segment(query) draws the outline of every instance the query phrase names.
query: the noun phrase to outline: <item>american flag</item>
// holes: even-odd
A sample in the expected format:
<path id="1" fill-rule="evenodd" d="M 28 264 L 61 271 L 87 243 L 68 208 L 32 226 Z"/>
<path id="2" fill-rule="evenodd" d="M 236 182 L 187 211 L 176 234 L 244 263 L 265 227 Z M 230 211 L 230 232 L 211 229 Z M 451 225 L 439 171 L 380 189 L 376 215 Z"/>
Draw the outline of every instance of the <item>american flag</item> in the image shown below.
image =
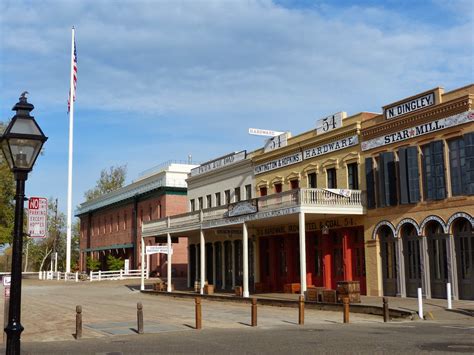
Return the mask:
<path id="1" fill-rule="evenodd" d="M 77 73 L 77 56 L 75 40 L 74 41 L 74 53 L 72 69 L 73 71 L 73 92 L 74 90 L 73 99 L 75 102 L 76 98 L 76 93 Z M 71 97 L 71 93 L 69 90 L 68 105 L 68 114 L 70 111 Z"/>

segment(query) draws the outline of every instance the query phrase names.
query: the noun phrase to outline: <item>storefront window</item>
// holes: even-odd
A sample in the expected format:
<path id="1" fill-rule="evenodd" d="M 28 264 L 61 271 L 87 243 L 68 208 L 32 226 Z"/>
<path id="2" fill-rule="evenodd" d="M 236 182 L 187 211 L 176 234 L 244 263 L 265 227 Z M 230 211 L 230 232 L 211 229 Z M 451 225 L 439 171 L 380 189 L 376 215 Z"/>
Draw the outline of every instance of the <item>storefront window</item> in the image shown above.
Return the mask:
<path id="1" fill-rule="evenodd" d="M 348 188 L 351 189 L 357 190 L 359 188 L 358 181 L 358 167 L 357 163 L 352 163 L 347 165 L 348 181 Z"/>

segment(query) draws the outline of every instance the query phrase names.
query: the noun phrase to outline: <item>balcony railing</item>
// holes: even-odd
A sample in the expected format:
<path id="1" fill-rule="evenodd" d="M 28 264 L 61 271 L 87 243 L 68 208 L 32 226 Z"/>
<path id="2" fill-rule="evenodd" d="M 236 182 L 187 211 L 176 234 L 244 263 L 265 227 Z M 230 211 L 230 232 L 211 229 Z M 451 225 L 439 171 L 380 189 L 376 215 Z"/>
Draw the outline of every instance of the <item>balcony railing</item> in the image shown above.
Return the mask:
<path id="1" fill-rule="evenodd" d="M 328 208 L 336 214 L 339 207 L 341 208 L 341 213 L 346 212 L 348 208 L 354 208 L 362 214 L 363 204 L 362 192 L 359 190 L 316 189 L 301 188 L 276 194 L 259 197 L 257 200 L 258 208 L 258 212 L 266 212 L 291 207 L 302 207 L 309 208 L 314 207 L 314 213 L 317 213 L 317 207 Z M 203 222 L 226 218 L 226 213 L 228 210 L 228 206 L 220 206 L 200 211 L 195 211 L 184 214 L 169 217 L 169 227 L 167 217 L 156 221 L 146 222 L 143 227 L 143 234 L 146 236 L 158 232 L 162 233 L 169 228 L 172 230 L 190 230 L 196 228 Z"/>

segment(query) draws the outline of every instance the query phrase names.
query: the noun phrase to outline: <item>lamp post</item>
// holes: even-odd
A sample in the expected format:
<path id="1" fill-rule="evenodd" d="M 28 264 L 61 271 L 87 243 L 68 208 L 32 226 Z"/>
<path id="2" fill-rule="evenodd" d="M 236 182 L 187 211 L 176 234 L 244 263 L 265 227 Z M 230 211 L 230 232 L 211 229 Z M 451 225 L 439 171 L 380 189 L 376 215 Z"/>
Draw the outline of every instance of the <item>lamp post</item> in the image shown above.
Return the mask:
<path id="1" fill-rule="evenodd" d="M 15 216 L 12 246 L 11 289 L 11 294 L 9 309 L 8 324 L 4 331 L 7 333 L 7 341 L 6 354 L 20 354 L 20 339 L 23 328 L 20 322 L 21 304 L 22 262 L 23 234 L 23 209 L 25 194 L 25 182 L 39 154 L 44 143 L 47 139 L 38 125 L 30 113 L 34 109 L 33 105 L 27 102 L 27 92 L 24 92 L 12 110 L 16 112 L 0 139 L 0 147 L 13 173 L 16 181 L 15 210 Z"/>

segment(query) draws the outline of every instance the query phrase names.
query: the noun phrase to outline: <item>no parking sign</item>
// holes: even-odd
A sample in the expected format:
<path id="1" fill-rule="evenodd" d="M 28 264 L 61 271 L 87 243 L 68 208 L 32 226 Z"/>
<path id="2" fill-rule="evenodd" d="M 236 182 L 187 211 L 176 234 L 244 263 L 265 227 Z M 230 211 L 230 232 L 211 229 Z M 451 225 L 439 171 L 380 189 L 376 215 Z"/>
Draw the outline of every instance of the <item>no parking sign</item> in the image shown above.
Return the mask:
<path id="1" fill-rule="evenodd" d="M 46 198 L 36 197 L 29 198 L 28 211 L 28 233 L 31 238 L 46 238 L 47 220 L 47 211 L 48 203 Z"/>

